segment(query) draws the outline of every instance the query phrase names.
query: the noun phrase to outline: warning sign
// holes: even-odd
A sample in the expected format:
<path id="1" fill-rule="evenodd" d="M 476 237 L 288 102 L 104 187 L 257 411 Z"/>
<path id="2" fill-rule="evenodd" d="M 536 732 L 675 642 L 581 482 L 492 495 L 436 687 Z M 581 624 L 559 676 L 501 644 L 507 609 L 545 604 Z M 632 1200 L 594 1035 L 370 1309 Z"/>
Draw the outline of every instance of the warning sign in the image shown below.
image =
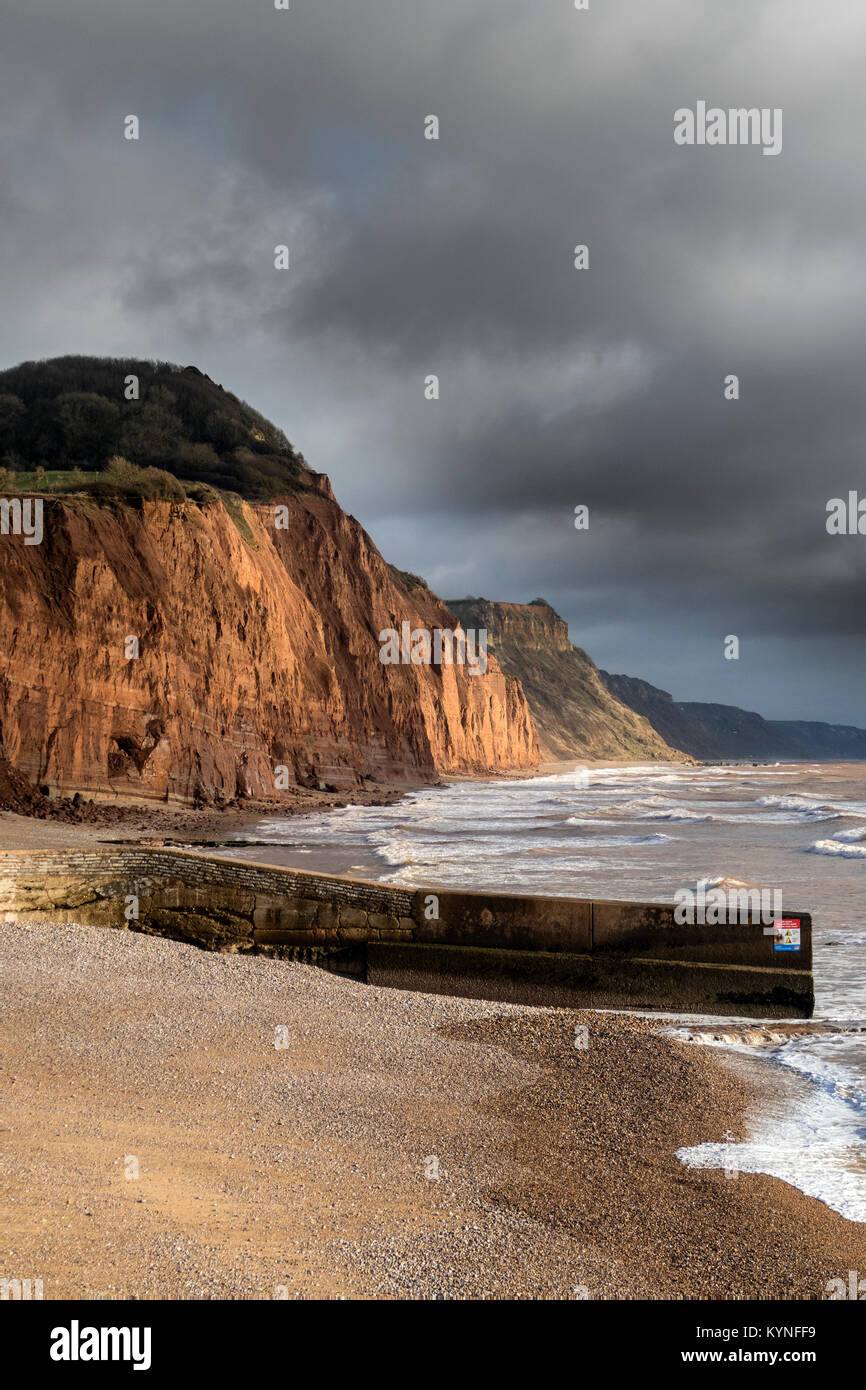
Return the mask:
<path id="1" fill-rule="evenodd" d="M 774 951 L 800 951 L 800 924 L 798 919 L 785 919 L 781 918 L 774 921 Z"/>

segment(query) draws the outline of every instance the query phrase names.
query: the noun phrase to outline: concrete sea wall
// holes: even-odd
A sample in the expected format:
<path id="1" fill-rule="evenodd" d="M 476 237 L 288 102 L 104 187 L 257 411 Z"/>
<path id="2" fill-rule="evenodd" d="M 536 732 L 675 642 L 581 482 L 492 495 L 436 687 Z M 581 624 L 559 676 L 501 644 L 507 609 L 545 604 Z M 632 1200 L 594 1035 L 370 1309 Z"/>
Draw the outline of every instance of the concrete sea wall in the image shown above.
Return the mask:
<path id="1" fill-rule="evenodd" d="M 672 906 L 401 887 L 269 866 L 193 851 L 130 845 L 97 850 L 0 853 L 0 914 L 4 919 L 72 921 L 162 935 L 221 951 L 257 951 L 316 963 L 378 985 L 542 1005 L 639 1008 L 762 1017 L 809 1017 L 814 1007 L 810 916 L 787 912 L 800 923 L 800 950 L 777 952 L 773 935 L 759 919 L 723 926 L 676 925 Z"/>

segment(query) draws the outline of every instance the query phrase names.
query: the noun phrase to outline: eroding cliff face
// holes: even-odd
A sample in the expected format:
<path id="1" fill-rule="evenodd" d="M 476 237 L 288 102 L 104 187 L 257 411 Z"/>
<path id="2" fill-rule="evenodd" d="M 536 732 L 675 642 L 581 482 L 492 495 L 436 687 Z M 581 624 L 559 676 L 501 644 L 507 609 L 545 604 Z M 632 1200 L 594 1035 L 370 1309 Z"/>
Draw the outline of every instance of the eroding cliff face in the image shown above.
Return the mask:
<path id="1" fill-rule="evenodd" d="M 647 720 L 619 700 L 605 685 L 592 659 L 569 640 L 567 623 L 541 598 L 529 604 L 494 602 L 482 599 L 448 600 L 449 607 L 460 619 L 464 627 L 487 628 L 491 647 L 504 671 L 520 679 L 537 726 L 543 754 L 553 758 L 587 757 L 595 759 L 680 760 L 686 757 L 668 744 Z"/>
<path id="2" fill-rule="evenodd" d="M 102 505 L 89 498 L 45 499 L 43 542 L 28 547 L 20 536 L 0 536 L 0 753 L 35 784 L 59 792 L 189 799 L 279 796 L 273 769 L 286 766 L 289 783 L 308 785 L 432 777 L 438 772 L 482 773 L 537 763 L 535 730 L 520 684 L 491 660 L 482 676 L 457 666 L 382 665 L 378 634 L 407 620 L 415 627 L 455 627 L 454 618 L 432 593 L 397 579 L 359 524 L 339 508 L 324 477 L 312 477 L 310 488 L 276 500 L 290 511 L 287 530 L 275 529 L 275 504 L 202 505 L 158 501 Z"/>

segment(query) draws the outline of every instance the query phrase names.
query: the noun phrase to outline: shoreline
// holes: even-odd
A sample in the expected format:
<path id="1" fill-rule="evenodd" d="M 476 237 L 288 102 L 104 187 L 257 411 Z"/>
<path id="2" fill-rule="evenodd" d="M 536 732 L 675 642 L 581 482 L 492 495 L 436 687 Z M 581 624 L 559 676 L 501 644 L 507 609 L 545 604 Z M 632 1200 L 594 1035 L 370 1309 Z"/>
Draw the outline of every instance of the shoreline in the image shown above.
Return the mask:
<path id="1" fill-rule="evenodd" d="M 139 839 L 156 844 L 167 838 L 180 837 L 184 843 L 204 843 L 206 837 L 236 830 L 269 818 L 293 818 L 344 807 L 348 804 L 387 806 L 394 804 L 410 791 L 420 790 L 426 783 L 381 787 L 375 792 L 358 788 L 355 799 L 332 793 L 306 792 L 290 803 L 255 802 L 219 810 L 161 803 L 145 805 L 87 803 L 94 809 L 79 820 L 68 819 L 62 814 L 40 817 L 6 809 L 0 810 L 0 847 L 11 849 L 37 848 L 42 845 L 55 848 L 100 842 L 122 842 Z"/>
<path id="2" fill-rule="evenodd" d="M 345 1270 L 332 1243 L 346 1245 L 346 1236 L 316 1235 L 319 1219 L 330 1232 L 334 1211 L 306 1204 L 317 1183 L 302 1186 L 297 1221 L 311 1223 L 301 1259 L 320 1272 L 292 1286 L 290 1297 L 574 1297 L 553 1282 L 561 1276 L 565 1251 L 590 1262 L 589 1298 L 823 1297 L 827 1281 L 866 1265 L 866 1224 L 849 1220 L 779 1179 L 745 1172 L 731 1182 L 720 1169 L 688 1167 L 675 1156 L 678 1150 L 721 1141 L 733 1130 L 735 1141 L 749 1140 L 757 1122 L 783 1103 L 793 1107 L 797 1081 L 735 1051 L 715 1052 L 663 1036 L 671 1021 L 610 1012 L 530 1008 L 400 992 L 353 984 L 334 975 L 331 995 L 315 968 L 265 962 L 262 957 L 216 957 L 225 962 L 244 960 L 254 979 L 238 979 L 239 997 L 222 1001 L 226 1034 L 219 1046 L 226 1076 L 234 1069 L 241 1078 L 251 1060 L 233 1041 L 243 1026 L 246 994 L 269 989 L 272 968 L 307 972 L 306 978 L 291 981 L 301 1012 L 308 1014 L 304 1031 L 319 1060 L 293 1077 L 283 1098 L 290 1113 L 295 1092 L 321 1070 L 335 1024 L 305 1004 L 306 995 L 325 1000 L 324 1009 L 346 1010 L 350 1021 L 361 1008 L 364 1029 L 387 1032 L 395 1009 L 404 1022 L 378 1075 L 389 1095 L 401 1085 L 400 1111 L 411 1130 L 416 1113 L 429 1116 L 435 1132 L 455 1134 L 445 1102 L 473 1117 L 467 1142 L 484 1149 L 487 1178 L 462 1179 L 459 1197 L 465 1230 L 473 1230 L 478 1210 L 484 1211 L 485 1240 L 494 1241 L 486 1261 L 472 1265 L 473 1251 L 443 1232 L 441 1213 L 427 1226 L 429 1182 L 392 1198 L 385 1212 L 351 1184 L 354 1206 L 346 1221 L 363 1232 L 354 1254 L 370 1275 L 366 1283 Z M 282 819 L 352 804 L 389 805 L 433 783 L 384 788 L 347 797 L 310 792 L 294 807 L 255 804 L 218 812 L 180 807 L 128 808 L 120 818 L 80 823 L 0 813 L 0 840 L 5 848 L 58 848 L 139 838 L 157 844 L 176 831 L 181 844 L 205 846 L 209 834 L 237 831 L 267 819 Z M 178 959 L 168 971 L 165 962 L 138 961 L 135 953 L 158 938 L 103 931 L 106 937 L 124 940 L 103 945 L 86 936 L 101 929 L 45 926 L 50 935 L 82 933 L 78 957 L 93 957 L 97 980 L 101 957 L 120 951 L 115 967 L 144 981 L 144 1018 L 156 1013 L 171 1020 L 168 1034 L 188 1041 L 207 1028 L 214 983 L 213 967 Z M 118 1014 L 109 982 L 105 998 L 89 1000 L 95 1050 L 101 1055 L 98 1087 L 109 1106 L 94 1116 L 87 1099 L 93 1092 L 87 1067 L 76 1070 L 82 1054 L 74 1052 L 64 1075 L 80 1081 L 83 1095 L 69 1103 L 62 1087 L 51 1098 L 53 1066 L 43 1078 L 32 1077 L 32 1095 L 12 1123 L 13 1134 L 33 1131 L 37 1092 L 40 1108 L 61 1107 L 70 1128 L 81 1138 L 95 1123 L 100 1134 L 119 1124 L 129 1107 L 111 1065 L 112 1035 L 107 1022 Z M 195 1134 L 185 1128 L 184 1105 L 165 1123 L 161 1092 L 155 1088 L 136 1109 L 143 1125 L 169 1156 L 165 1185 L 174 1185 L 198 1144 L 210 1161 L 231 1139 L 235 1153 L 244 1154 L 250 1135 L 234 1129 L 230 1107 L 212 1095 L 216 1109 L 195 1119 Z M 412 1291 L 401 1290 L 388 1256 L 409 1227 L 448 1245 L 451 1276 L 464 1282 L 441 1289 L 424 1285 L 423 1270 L 429 1256 L 411 1255 L 417 1269 Z M 431 1101 L 431 1080 L 418 1055 L 429 1042 L 430 1018 L 458 1045 L 469 1044 L 468 1073 L 453 1071 L 449 1093 Z M 238 1243 L 230 1227 L 182 1221 L 170 1204 L 162 1214 L 167 1226 L 208 1247 L 218 1289 L 235 1288 L 223 1263 Z M 316 1172 L 329 1166 L 316 1137 L 319 1125 L 340 1127 L 342 1111 L 330 1109 L 335 1098 L 330 1084 L 307 1115 L 303 1144 Z M 524 1080 L 541 1069 L 543 1081 L 487 1098 L 484 1077 L 502 1048 L 514 1059 Z M 563 1051 L 562 1029 L 579 1025 L 603 1045 L 604 1057 L 590 1076 L 576 1077 L 572 1044 Z M 237 1219 L 275 1223 L 290 1244 L 296 1238 L 283 1225 L 287 1215 L 262 1194 L 248 1200 L 243 1183 L 234 1207 Z M 537 1265 L 526 1271 L 497 1243 L 500 1223 L 512 1224 Z M 105 1297 L 271 1297 L 264 1291 L 194 1292 L 188 1292 L 100 1293 Z M 164 1008 L 176 967 L 187 985 L 198 978 L 203 996 Z M 365 1032 L 344 1062 L 345 1076 L 356 1075 L 363 1094 L 370 1075 L 363 1061 Z M 310 852 L 298 866 L 322 872 L 351 872 L 328 865 L 327 841 Z M 376 1147 L 365 1113 L 345 1136 L 347 1143 Z M 50 1017 L 54 998 L 65 999 L 68 983 L 62 973 L 41 1003 L 42 1017 Z M 40 1248 L 30 1227 L 19 1257 L 35 1271 Z M 533 778 L 591 764 L 571 759 L 538 766 Z M 10 1011 L 18 1021 L 9 1025 L 9 1054 L 33 1022 Z M 216 1163 L 227 1191 L 237 1180 L 234 1158 L 229 1165 Z M 784 1284 L 785 1251 L 796 1253 L 794 1285 Z M 629 1186 L 659 1207 L 659 1221 L 641 1208 Z M 441 783 L 500 781 L 500 777 L 442 777 Z M 75 1265 L 64 1237 L 61 1249 L 69 1267 L 60 1277 L 70 1281 Z M 232 967 L 216 969 L 217 991 L 232 978 Z M 474 1132 L 482 1116 L 492 1132 L 489 1144 Z M 56 1173 L 64 1173 L 63 1145 L 53 1150 Z M 672 1209 L 678 1213 L 673 1240 L 663 1216 Z M 165 947 L 215 959 L 192 948 L 165 941 Z M 27 1211 L 26 1193 L 21 1188 L 11 1200 Z M 41 1225 L 42 1197 L 34 1205 L 33 1224 Z M 586 1172 L 589 1161 L 599 1166 L 606 1180 Z M 495 1167 L 495 1155 L 504 1143 L 508 1159 Z M 241 1107 L 247 1102 L 242 1086 L 231 1093 Z M 562 1114 L 573 1116 L 572 1130 L 562 1129 Z M 260 1282 L 267 1264 L 262 1255 L 255 1276 Z M 280 1130 L 287 1121 L 273 1111 L 271 1120 Z M 210 1201 L 210 1189 L 193 1196 L 196 1202 Z M 591 1117 L 590 1136 L 575 1138 Z M 704 1274 L 695 1273 L 696 1259 L 706 1262 Z M 617 1251 L 613 1265 L 600 1249 Z M 743 1243 L 742 1224 L 748 1222 L 749 1240 Z M 767 1280 L 775 1281 L 770 1292 L 760 1292 Z M 492 1271 L 492 1263 L 502 1264 L 502 1277 Z M 98 1240 L 111 1242 L 108 1226 Z M 591 766 L 633 765 L 602 761 Z M 827 1274 L 818 1288 L 816 1270 Z M 261 1203 L 263 1216 L 249 1216 Z M 604 1194 L 616 1194 L 613 1208 Z M 612 1111 L 607 1095 L 618 1097 Z M 512 779 L 529 780 L 523 770 Z M 503 1125 L 513 1125 L 511 1141 Z M 425 1156 L 435 1152 L 428 1139 Z M 92 1046 L 81 1039 L 84 1054 Z"/>
<path id="3" fill-rule="evenodd" d="M 0 1026 L 10 1061 L 2 1185 L 10 1274 L 43 1277 L 46 1297 L 271 1298 L 279 1287 L 291 1298 L 824 1298 L 827 1282 L 866 1265 L 866 1225 L 851 1222 L 776 1178 L 685 1167 L 675 1155 L 678 1148 L 749 1133 L 749 1115 L 779 1091 L 770 1081 L 666 1035 L 660 1021 L 610 1013 L 535 1008 L 376 989 L 310 967 L 265 958 L 212 954 L 166 939 L 85 926 L 1 926 L 7 1005 Z M 274 1028 L 286 1026 L 287 1047 L 275 1048 Z M 124 1178 L 130 1156 L 139 1160 L 139 1178 Z M 587 1048 L 574 1047 L 577 1028 L 587 1028 Z M 439 1179 L 424 1177 L 432 1158 L 439 1162 Z"/>
<path id="4" fill-rule="evenodd" d="M 52 847 L 98 841 L 114 830 L 119 841 L 137 838 L 153 840 L 168 836 L 180 836 L 183 843 L 223 843 L 211 838 L 221 831 L 234 831 L 267 819 L 288 819 L 351 806 L 392 806 L 411 793 L 455 784 L 533 780 L 581 768 L 592 770 L 622 767 L 655 767 L 681 770 L 684 765 L 678 761 L 574 758 L 543 760 L 536 767 L 475 773 L 441 773 L 431 780 L 408 780 L 329 792 L 299 787 L 292 788 L 292 800 L 256 801 L 197 807 L 179 802 L 150 802 L 132 798 L 103 799 L 95 793 L 83 792 L 53 801 L 43 800 L 37 809 L 17 804 L 13 794 L 0 801 L 0 847 L 15 849 L 36 848 L 40 841 Z M 694 766 L 743 767 L 765 765 L 746 760 L 739 762 L 696 762 Z M 814 760 L 804 760 L 803 766 L 811 766 Z M 786 762 L 783 767 L 799 765 Z"/>
<path id="5" fill-rule="evenodd" d="M 449 784 L 506 780 L 522 780 L 572 768 L 579 760 L 540 763 L 537 768 L 476 775 L 443 774 L 431 781 L 408 781 L 333 793 L 295 787 L 292 801 L 253 801 L 222 807 L 193 807 L 179 803 L 87 800 L 83 792 L 79 804 L 70 797 L 41 808 L 44 813 L 0 808 L 0 848 L 14 850 L 44 847 L 59 848 L 103 842 L 122 842 L 139 839 L 145 842 L 221 845 L 232 842 L 213 838 L 221 832 L 233 832 L 269 819 L 290 819 L 351 806 L 386 806 L 396 804 L 409 794 Z"/>
<path id="6" fill-rule="evenodd" d="M 46 847 L 56 848 L 101 842 L 123 842 L 136 839 L 146 842 L 220 845 L 231 842 L 211 838 L 221 832 L 232 832 L 268 819 L 290 819 L 353 806 L 386 806 L 395 804 L 411 793 L 449 785 L 534 779 L 582 767 L 590 769 L 633 765 L 632 760 L 598 760 L 573 758 L 540 762 L 537 767 L 479 774 L 438 774 L 434 780 L 384 783 L 372 788 L 356 788 L 346 791 L 327 792 L 294 787 L 292 801 L 250 801 L 221 807 L 194 807 L 178 802 L 143 802 L 120 797 L 116 801 L 88 800 L 89 793 L 79 793 L 80 802 L 70 797 L 41 806 L 40 811 L 12 809 L 11 804 L 0 806 L 0 847 L 12 850 Z M 649 765 L 679 767 L 678 763 L 657 762 Z"/>

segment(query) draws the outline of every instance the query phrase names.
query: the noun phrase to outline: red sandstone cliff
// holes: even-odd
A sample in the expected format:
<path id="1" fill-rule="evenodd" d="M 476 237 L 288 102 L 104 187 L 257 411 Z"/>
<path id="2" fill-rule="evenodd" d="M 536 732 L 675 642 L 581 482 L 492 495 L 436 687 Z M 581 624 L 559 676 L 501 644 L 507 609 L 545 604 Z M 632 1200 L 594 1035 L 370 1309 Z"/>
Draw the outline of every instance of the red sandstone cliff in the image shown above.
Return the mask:
<path id="1" fill-rule="evenodd" d="M 537 726 L 543 754 L 553 758 L 575 757 L 640 760 L 686 760 L 690 758 L 667 743 L 650 723 L 610 693 L 591 657 L 570 642 L 567 623 L 541 598 L 525 605 L 472 598 L 447 601 L 465 628 L 482 627 L 489 632 L 489 648 L 496 656 L 503 670 L 520 680 Z"/>
<path id="2" fill-rule="evenodd" d="M 539 760 L 535 732 L 521 685 L 490 659 L 484 676 L 454 667 L 382 665 L 378 632 L 407 620 L 417 627 L 456 627 L 456 622 L 433 593 L 398 580 L 362 528 L 338 506 L 325 479 L 312 474 L 309 488 L 274 499 L 290 508 L 289 528 L 274 529 L 274 503 L 245 503 L 234 521 L 222 503 L 151 501 L 103 504 L 84 496 L 45 499 L 43 542 L 28 547 L 21 536 L 0 536 L 0 753 L 33 782 L 68 795 L 77 790 L 149 798 L 274 797 L 274 767 L 286 765 L 291 780 L 306 785 L 431 776 L 438 771 L 484 772 L 533 765 Z M 126 660 L 126 637 L 139 638 L 140 658 Z"/>

